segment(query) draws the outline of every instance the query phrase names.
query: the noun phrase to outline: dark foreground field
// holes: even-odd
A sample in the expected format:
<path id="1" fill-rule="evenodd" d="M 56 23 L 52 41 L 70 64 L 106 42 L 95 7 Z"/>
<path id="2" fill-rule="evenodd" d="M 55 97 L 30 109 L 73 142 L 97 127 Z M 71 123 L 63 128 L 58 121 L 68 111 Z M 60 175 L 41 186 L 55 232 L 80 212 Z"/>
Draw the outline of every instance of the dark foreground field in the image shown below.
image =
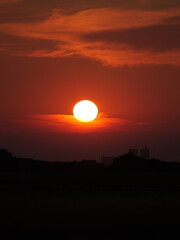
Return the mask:
<path id="1" fill-rule="evenodd" d="M 123 239 L 136 236 L 142 239 L 163 239 L 167 237 L 170 239 L 180 239 L 180 180 L 179 173 L 155 173 L 142 174 L 135 173 L 123 174 L 116 176 L 109 175 L 103 176 L 98 175 L 90 176 L 65 175 L 38 173 L 4 173 L 1 174 L 0 197 L 0 222 L 1 232 L 4 231 L 8 234 L 24 234 L 25 237 L 31 234 L 41 234 L 41 236 L 48 234 L 56 236 L 60 239 L 120 239 L 123 235 Z"/>

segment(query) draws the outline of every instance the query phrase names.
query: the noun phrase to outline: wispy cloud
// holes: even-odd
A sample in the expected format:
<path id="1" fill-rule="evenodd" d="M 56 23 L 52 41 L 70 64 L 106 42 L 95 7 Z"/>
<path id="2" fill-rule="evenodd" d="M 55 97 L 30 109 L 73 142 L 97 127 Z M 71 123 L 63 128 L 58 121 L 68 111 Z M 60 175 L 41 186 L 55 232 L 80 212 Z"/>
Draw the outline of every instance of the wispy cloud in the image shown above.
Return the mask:
<path id="1" fill-rule="evenodd" d="M 81 133 L 96 132 L 113 130 L 114 129 L 118 129 L 118 130 L 122 129 L 129 124 L 129 121 L 125 119 L 116 118 L 100 117 L 93 121 L 88 123 L 82 123 L 75 119 L 73 115 L 65 115 L 61 114 L 57 115 L 44 115 L 38 114 L 40 115 L 35 115 L 30 117 L 27 119 L 21 120 L 25 123 L 23 124 L 28 123 L 32 125 L 36 126 L 39 128 L 43 128 L 48 130 L 51 131 L 59 132 L 74 133 L 78 132 Z"/>
<path id="2" fill-rule="evenodd" d="M 1 125 L 0 129 L 1 133 L 3 130 L 7 132 L 28 132 L 32 133 L 35 132 L 44 132 L 67 133 L 71 134 L 76 133 L 91 133 L 96 132 L 123 131 L 136 130 L 144 128 L 148 130 L 154 124 L 150 122 L 136 122 L 131 120 L 114 117 L 99 116 L 96 120 L 88 123 L 83 123 L 76 120 L 73 115 L 55 114 L 39 114 L 20 119 L 5 119 L 0 121 Z"/>
<path id="3" fill-rule="evenodd" d="M 162 11 L 158 11 L 122 10 L 116 9 L 104 8 L 102 9 L 90 9 L 73 14 L 65 15 L 61 10 L 54 10 L 50 17 L 42 21 L 30 23 L 12 23 L 0 24 L 0 31 L 4 33 L 14 35 L 22 38 L 35 39 L 39 39 L 51 41 L 56 41 L 55 49 L 42 49 L 40 45 L 39 48 L 33 51 L 22 51 L 20 50 L 14 54 L 32 57 L 61 57 L 78 56 L 93 59 L 109 66 L 134 65 L 145 64 L 167 64 L 180 65 L 180 47 L 179 40 L 180 36 L 179 29 L 180 27 L 179 22 L 172 20 L 179 18 L 180 10 Z"/>

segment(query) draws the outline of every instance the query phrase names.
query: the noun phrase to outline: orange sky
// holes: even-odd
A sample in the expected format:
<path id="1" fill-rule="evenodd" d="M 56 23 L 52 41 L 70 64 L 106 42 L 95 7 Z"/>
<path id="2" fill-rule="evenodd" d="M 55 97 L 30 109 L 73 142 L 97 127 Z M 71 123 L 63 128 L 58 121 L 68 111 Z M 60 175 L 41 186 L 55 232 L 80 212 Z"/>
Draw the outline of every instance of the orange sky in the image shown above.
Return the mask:
<path id="1" fill-rule="evenodd" d="M 136 147 L 140 148 L 146 144 L 152 149 L 152 155 L 168 161 L 179 160 L 180 113 L 179 108 L 180 94 L 180 2 L 176 0 L 141 1 L 143 0 L 111 1 L 105 0 L 87 1 L 53 0 L 44 2 L 32 0 L 0 0 L 0 79 L 1 83 L 0 94 L 0 145 L 12 151 L 15 155 L 48 160 L 68 160 L 97 159 L 101 155 L 118 155 L 126 152 L 128 148 Z M 75 103 L 83 99 L 90 99 L 96 103 L 100 111 L 100 117 L 94 122 L 93 126 L 77 125 L 72 116 L 72 110 Z"/>

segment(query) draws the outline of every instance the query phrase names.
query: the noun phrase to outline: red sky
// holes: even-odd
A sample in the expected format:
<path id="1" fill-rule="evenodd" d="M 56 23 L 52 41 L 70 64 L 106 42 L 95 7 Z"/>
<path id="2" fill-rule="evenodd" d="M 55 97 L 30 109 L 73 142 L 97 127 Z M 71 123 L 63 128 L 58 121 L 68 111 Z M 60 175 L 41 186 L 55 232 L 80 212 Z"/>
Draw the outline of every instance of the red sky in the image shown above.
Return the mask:
<path id="1" fill-rule="evenodd" d="M 98 159 L 100 155 L 112 155 L 116 156 L 126 152 L 128 148 L 140 148 L 147 144 L 152 150 L 152 157 L 158 157 L 162 160 L 179 161 L 180 135 L 180 112 L 179 108 L 180 96 L 180 0 L 128 0 L 124 1 L 108 0 L 81 0 L 77 1 L 65 0 L 38 1 L 32 0 L 0 0 L 0 143 L 0 147 L 6 148 L 17 156 L 48 160 L 67 160 Z M 94 101 L 98 106 L 100 113 L 99 117 L 93 124 L 87 125 L 78 124 L 72 117 L 72 109 L 76 101 L 87 99 Z"/>

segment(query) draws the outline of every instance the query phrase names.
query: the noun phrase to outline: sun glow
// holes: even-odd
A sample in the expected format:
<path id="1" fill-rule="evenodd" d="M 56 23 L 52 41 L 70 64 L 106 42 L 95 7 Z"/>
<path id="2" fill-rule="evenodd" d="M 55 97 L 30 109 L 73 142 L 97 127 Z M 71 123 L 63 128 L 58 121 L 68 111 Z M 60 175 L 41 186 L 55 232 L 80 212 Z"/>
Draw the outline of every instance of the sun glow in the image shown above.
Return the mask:
<path id="1" fill-rule="evenodd" d="M 83 100 L 79 102 L 74 106 L 73 110 L 73 114 L 76 119 L 81 122 L 90 122 L 92 121 L 97 117 L 98 113 L 98 109 L 96 105 L 91 101 L 87 100 Z"/>

